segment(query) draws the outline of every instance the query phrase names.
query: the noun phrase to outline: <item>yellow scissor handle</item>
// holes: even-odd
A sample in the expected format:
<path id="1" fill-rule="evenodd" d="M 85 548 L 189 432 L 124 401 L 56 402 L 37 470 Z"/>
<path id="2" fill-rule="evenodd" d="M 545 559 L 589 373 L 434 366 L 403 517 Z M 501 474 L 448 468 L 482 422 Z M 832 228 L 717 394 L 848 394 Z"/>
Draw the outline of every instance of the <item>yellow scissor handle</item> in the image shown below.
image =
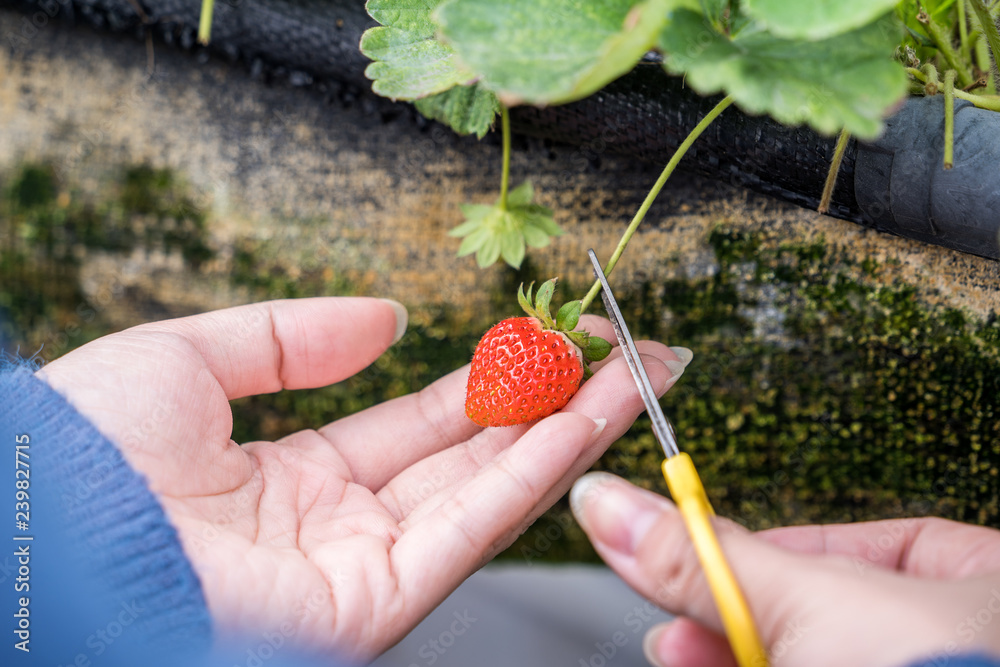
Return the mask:
<path id="1" fill-rule="evenodd" d="M 662 470 L 672 496 L 683 517 L 721 617 L 725 630 L 738 664 L 742 667 L 764 667 L 768 665 L 767 655 L 762 645 L 752 616 L 738 584 L 721 549 L 710 520 L 714 514 L 699 476 L 690 457 L 682 452 L 663 461 Z"/>

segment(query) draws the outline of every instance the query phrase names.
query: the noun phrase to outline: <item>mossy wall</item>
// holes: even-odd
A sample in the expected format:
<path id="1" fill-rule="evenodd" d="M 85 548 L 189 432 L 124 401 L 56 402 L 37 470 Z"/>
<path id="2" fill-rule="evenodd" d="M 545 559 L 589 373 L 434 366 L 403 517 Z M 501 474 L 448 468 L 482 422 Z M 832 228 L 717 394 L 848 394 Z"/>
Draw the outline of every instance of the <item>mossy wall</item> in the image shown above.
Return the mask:
<path id="1" fill-rule="evenodd" d="M 235 440 L 276 438 L 418 389 L 467 362 L 482 331 L 517 308 L 513 297 L 519 282 L 561 276 L 559 298 L 579 297 L 589 285 L 585 248 L 609 249 L 655 176 L 656 168 L 580 148 L 519 140 L 514 147 L 515 182 L 528 174 L 569 235 L 531 257 L 519 271 L 499 267 L 484 271 L 452 257 L 458 243 L 444 234 L 458 219 L 458 203 L 495 199 L 500 154 L 496 143 L 459 139 L 388 102 L 267 86 L 220 63 L 194 67 L 190 60 L 158 52 L 159 88 L 140 82 L 143 45 L 88 42 L 86 34 L 38 35 L 32 66 L 0 60 L 9 77 L 0 87 L 0 105 L 13 110 L 52 105 L 48 115 L 13 114 L 8 129 L 0 128 L 0 324 L 5 349 L 52 358 L 104 333 L 140 322 L 270 298 L 367 293 L 400 299 L 411 310 L 411 328 L 400 343 L 358 376 L 335 386 L 235 401 Z M 662 402 L 684 449 L 692 454 L 718 511 L 751 527 L 931 514 L 1000 527 L 1000 271 L 996 263 L 878 234 L 717 184 L 680 176 L 666 190 L 612 278 L 634 333 L 694 349 L 694 362 Z M 595 558 L 563 501 L 524 534 L 504 556 L 523 560 Z M 663 492 L 659 452 L 643 419 L 597 465 Z M 65 158 L 98 125 L 105 137 L 71 165 Z M 108 98 L 133 101 L 106 126 Z"/>

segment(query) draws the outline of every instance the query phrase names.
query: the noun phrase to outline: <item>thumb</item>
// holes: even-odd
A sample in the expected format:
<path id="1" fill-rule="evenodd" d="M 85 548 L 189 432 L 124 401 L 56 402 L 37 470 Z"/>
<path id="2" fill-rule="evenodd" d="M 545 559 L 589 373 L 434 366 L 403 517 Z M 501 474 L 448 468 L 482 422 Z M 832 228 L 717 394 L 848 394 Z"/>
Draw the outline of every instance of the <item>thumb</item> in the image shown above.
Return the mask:
<path id="1" fill-rule="evenodd" d="M 904 618 L 913 612 L 914 595 L 906 589 L 901 577 L 885 572 L 859 571 L 849 558 L 797 554 L 765 541 L 727 519 L 713 518 L 716 534 L 750 608 L 762 640 L 774 664 L 836 664 L 833 660 L 847 658 L 847 664 L 901 664 L 915 647 L 892 642 L 892 631 L 870 620 L 887 617 Z M 721 634 L 724 628 L 681 515 L 671 501 L 607 473 L 592 473 L 580 478 L 572 490 L 571 508 L 599 554 L 635 590 L 663 608 Z M 843 637 L 852 637 L 851 655 L 835 655 L 844 647 Z M 904 623 L 900 629 L 908 636 L 915 628 Z"/>
<path id="2" fill-rule="evenodd" d="M 652 492 L 641 489 L 607 473 L 592 473 L 580 479 L 572 490 L 571 505 L 574 513 L 605 562 L 636 590 L 672 613 L 691 618 L 707 628 L 722 632 L 723 626 L 680 512 L 670 500 Z M 805 587 L 785 560 L 788 553 L 753 536 L 745 529 L 727 520 L 715 518 L 713 522 L 718 538 L 755 617 L 762 640 L 769 645 L 768 639 L 780 628 L 791 625 L 799 606 L 796 600 L 785 600 L 778 604 L 774 597 L 777 587 L 793 593 Z M 732 554 L 738 554 L 739 567 L 733 560 Z M 801 601 L 808 605 L 811 594 Z"/>

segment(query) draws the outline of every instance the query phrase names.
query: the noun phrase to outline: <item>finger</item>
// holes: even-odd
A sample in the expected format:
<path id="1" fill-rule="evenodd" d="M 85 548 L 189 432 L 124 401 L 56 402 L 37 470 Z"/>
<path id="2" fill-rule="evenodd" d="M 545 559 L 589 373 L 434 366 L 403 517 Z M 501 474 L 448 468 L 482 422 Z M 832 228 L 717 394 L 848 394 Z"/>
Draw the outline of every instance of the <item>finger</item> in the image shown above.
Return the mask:
<path id="1" fill-rule="evenodd" d="M 406 324 L 405 310 L 400 304 L 375 298 L 353 297 L 320 297 L 274 301 L 238 307 L 136 327 L 135 333 L 169 333 L 179 335 L 196 348 L 229 399 L 289 389 L 320 387 L 345 379 L 369 365 L 396 340 Z"/>
<path id="2" fill-rule="evenodd" d="M 614 347 L 619 345 L 614 329 L 609 320 L 605 317 L 595 315 L 585 314 L 580 317 L 579 322 L 575 330 L 585 331 L 591 334 L 605 339 Z"/>
<path id="3" fill-rule="evenodd" d="M 736 660 L 725 637 L 692 620 L 684 618 L 678 618 L 672 621 L 654 626 L 646 633 L 643 644 L 643 650 L 648 662 L 657 667 L 736 667 Z"/>
<path id="4" fill-rule="evenodd" d="M 353 481 L 376 492 L 401 471 L 437 452 L 467 441 L 483 429 L 466 417 L 464 403 L 469 370 L 467 365 L 434 382 L 418 392 L 391 400 L 338 420 L 319 429 L 320 434 L 332 443 L 350 468 Z"/>
<path id="5" fill-rule="evenodd" d="M 482 430 L 465 415 L 465 397 L 469 370 L 466 366 L 416 393 L 395 399 L 339 420 L 321 429 L 320 433 L 334 444 L 350 468 L 354 481 L 377 492 L 402 472 L 429 457 L 467 441 Z M 487 447 L 486 455 L 469 458 L 466 451 L 455 451 L 418 467 L 385 495 L 399 494 L 415 501 L 426 499 L 431 491 L 426 479 L 438 480 L 432 491 L 440 490 L 476 469 L 476 462 L 482 462 L 517 438 L 494 435 L 476 439 L 477 449 L 486 441 L 498 447 Z M 620 372 L 605 380 L 597 380 L 599 373 L 583 384 L 577 394 L 564 409 L 580 411 L 594 410 L 593 417 L 606 417 L 637 393 L 626 368 L 624 377 Z M 670 348 L 652 341 L 638 341 L 639 351 L 668 365 L 668 372 L 653 378 L 663 364 L 652 364 L 647 368 L 655 387 L 661 387 L 668 378 L 679 378 L 685 365 Z M 622 354 L 616 350 L 603 364 L 593 366 L 598 371 Z M 405 516 L 413 506 L 403 500 L 399 512 Z M 406 486 L 417 484 L 426 492 L 415 494 Z M 591 316 L 595 322 L 610 325 L 605 319 Z M 449 475 L 440 475 L 441 468 L 448 468 Z M 603 400 L 609 403 L 604 406 L 597 406 Z"/>
<path id="6" fill-rule="evenodd" d="M 590 473 L 577 482 L 571 494 L 571 508 L 599 554 L 616 572 L 639 592 L 675 614 L 688 617 L 718 634 L 723 631 L 720 618 L 680 514 L 669 500 L 651 492 L 642 490 L 608 473 Z M 768 647 L 789 626 L 809 616 L 818 604 L 822 607 L 824 595 L 796 563 L 795 556 L 749 534 L 745 529 L 725 520 L 714 520 L 714 525 L 725 554 L 740 554 L 729 561 L 753 614 L 762 639 Z"/>
<path id="7" fill-rule="evenodd" d="M 747 602 L 764 645 L 776 665 L 825 664 L 906 664 L 919 656 L 939 652 L 954 639 L 954 618 L 962 618 L 983 605 L 985 576 L 960 582 L 925 581 L 876 568 L 858 568 L 855 562 L 840 555 L 816 555 L 791 552 L 754 535 L 727 520 L 716 518 L 712 522 L 722 549 Z M 670 501 L 606 473 L 592 473 L 579 480 L 571 495 L 572 509 L 600 555 L 626 581 L 647 598 L 720 634 L 723 630 L 716 607 L 681 515 Z M 837 643 L 836 637 L 852 637 L 850 644 Z M 891 617 L 893 623 L 872 622 Z"/>
<path id="8" fill-rule="evenodd" d="M 526 429 L 522 427 L 504 427 L 484 430 L 468 440 L 420 460 L 414 460 L 414 451 L 397 452 L 394 464 L 387 461 L 380 473 L 412 460 L 412 464 L 402 469 L 379 493 L 379 498 L 400 521 L 422 504 L 421 513 L 426 514 L 444 499 L 448 490 L 472 478 L 483 466 L 516 441 Z M 606 431 L 593 447 L 581 453 L 581 460 L 571 473 L 574 479 L 592 465 L 605 449 L 628 429 L 642 409 L 642 403 L 626 364 L 620 359 L 600 370 L 584 384 L 562 411 L 584 414 L 592 419 L 605 419 L 608 425 Z M 658 343 L 643 340 L 637 344 L 644 352 L 643 357 L 653 385 L 664 391 L 676 381 L 666 363 L 677 364 L 668 348 Z M 361 459 L 357 466 L 365 464 Z"/>
<path id="9" fill-rule="evenodd" d="M 602 428 L 588 417 L 572 413 L 560 413 L 540 421 L 513 445 L 420 521 L 407 521 L 403 527 L 405 531 L 390 551 L 391 567 L 396 574 L 401 597 L 400 605 L 417 619 L 443 599 L 465 578 L 516 537 L 524 519 L 577 460 L 581 451 Z"/>
<path id="10" fill-rule="evenodd" d="M 606 318 L 593 315 L 582 315 L 577 329 L 585 330 L 610 342 L 612 346 L 612 352 L 606 360 L 592 364 L 591 368 L 596 371 L 612 359 L 617 358 L 622 354 L 619 349 L 619 342 L 610 321 Z M 691 362 L 693 355 L 690 349 L 678 346 L 669 347 L 670 354 L 667 358 L 679 362 L 681 370 Z M 636 342 L 638 348 L 640 343 Z"/>
<path id="11" fill-rule="evenodd" d="M 761 532 L 760 536 L 773 544 L 801 553 L 841 555 L 852 559 L 862 568 L 869 565 L 890 570 L 896 570 L 923 577 L 949 579 L 960 579 L 1000 569 L 1000 530 L 929 517 L 925 518 L 909 518 L 848 524 L 784 527 Z"/>

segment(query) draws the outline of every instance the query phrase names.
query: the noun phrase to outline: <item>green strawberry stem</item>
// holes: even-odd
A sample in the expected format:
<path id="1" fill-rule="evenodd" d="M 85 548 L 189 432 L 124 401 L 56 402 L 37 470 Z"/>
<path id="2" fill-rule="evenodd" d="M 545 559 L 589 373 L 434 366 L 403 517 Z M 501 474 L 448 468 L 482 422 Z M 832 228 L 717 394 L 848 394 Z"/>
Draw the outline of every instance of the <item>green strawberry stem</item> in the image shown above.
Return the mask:
<path id="1" fill-rule="evenodd" d="M 203 45 L 208 45 L 210 40 L 211 26 L 214 8 L 214 0 L 202 0 L 202 4 L 200 16 L 198 35 L 198 42 Z"/>
<path id="2" fill-rule="evenodd" d="M 850 134 L 845 127 L 839 134 L 833 157 L 828 172 L 822 193 L 820 203 L 817 209 L 819 213 L 826 214 L 829 209 L 842 160 L 850 138 Z"/>
<path id="3" fill-rule="evenodd" d="M 953 165 L 954 123 L 954 90 L 956 74 L 954 70 L 949 70 L 945 72 L 944 83 L 944 102 L 945 112 L 944 135 L 943 164 L 943 169 L 951 169 Z"/>
<path id="4" fill-rule="evenodd" d="M 970 53 L 968 34 L 967 22 L 965 10 L 965 0 L 960 0 L 956 3 L 957 11 L 957 16 L 959 27 L 959 36 L 960 52 L 965 53 Z"/>
<path id="5" fill-rule="evenodd" d="M 501 191 L 499 201 L 499 208 L 502 210 L 507 210 L 508 202 L 509 178 L 511 155 L 511 144 L 509 111 L 505 105 L 501 104 L 502 148 L 503 146 Z"/>
<path id="6" fill-rule="evenodd" d="M 994 58 L 994 62 L 1000 63 L 1000 32 L 993 20 L 991 13 L 982 0 L 968 0 L 981 25 L 983 33 L 986 37 L 989 48 L 992 53 Z M 1000 86 L 1000 82 L 993 82 L 997 85 Z M 963 87 L 968 84 L 962 83 Z M 961 75 L 958 80 L 961 81 Z"/>
<path id="7" fill-rule="evenodd" d="M 650 191 L 629 225 L 604 269 L 605 274 L 609 275 L 615 266 L 628 243 L 647 213 L 653 202 L 680 161 L 694 142 L 715 119 L 728 107 L 734 102 L 732 96 L 726 96 L 699 122 L 680 145 L 668 163 Z M 601 289 L 601 281 L 596 281 L 582 301 L 581 312 L 585 312 Z"/>
<path id="8" fill-rule="evenodd" d="M 1000 112 L 1000 97 L 993 95 L 980 95 L 969 93 L 958 88 L 954 88 L 953 93 L 955 98 L 966 100 L 971 102 L 975 107 Z M 922 83 L 926 83 L 929 79 L 926 73 L 916 68 L 906 68 L 906 72 Z"/>

